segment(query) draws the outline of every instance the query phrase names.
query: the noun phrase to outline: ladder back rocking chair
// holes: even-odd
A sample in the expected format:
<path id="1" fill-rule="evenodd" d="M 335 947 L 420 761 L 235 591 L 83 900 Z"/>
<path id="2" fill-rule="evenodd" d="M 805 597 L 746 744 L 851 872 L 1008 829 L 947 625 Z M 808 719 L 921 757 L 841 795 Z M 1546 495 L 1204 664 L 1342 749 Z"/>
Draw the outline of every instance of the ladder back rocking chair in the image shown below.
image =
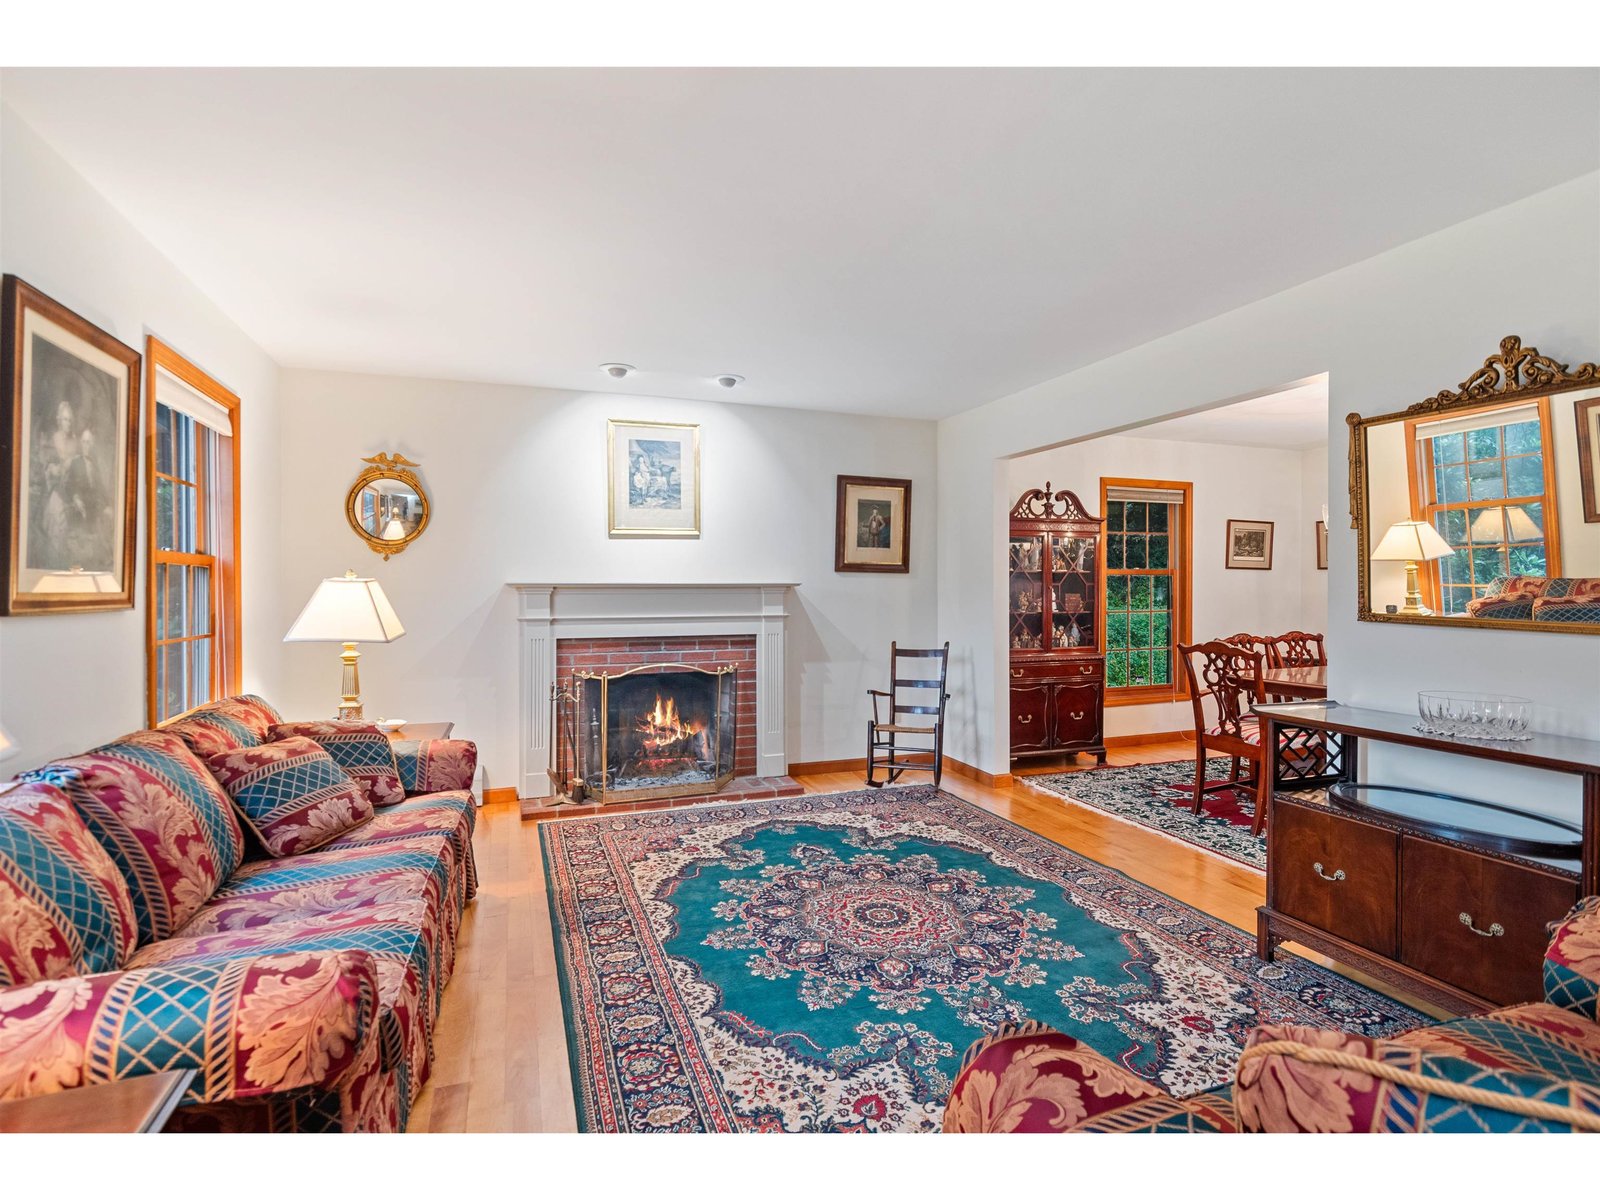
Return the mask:
<path id="1" fill-rule="evenodd" d="M 891 642 L 890 690 L 871 689 L 868 693 L 873 706 L 873 716 L 868 725 L 867 784 L 873 788 L 895 783 L 905 771 L 930 771 L 935 787 L 941 782 L 948 668 L 949 642 L 936 649 L 908 649 Z M 910 666 L 930 663 L 937 667 L 937 676 L 903 674 L 903 660 Z M 920 744 L 904 745 L 897 740 L 908 735 L 915 739 L 932 739 L 932 745 Z M 879 767 L 883 767 L 887 779 L 877 778 Z"/>

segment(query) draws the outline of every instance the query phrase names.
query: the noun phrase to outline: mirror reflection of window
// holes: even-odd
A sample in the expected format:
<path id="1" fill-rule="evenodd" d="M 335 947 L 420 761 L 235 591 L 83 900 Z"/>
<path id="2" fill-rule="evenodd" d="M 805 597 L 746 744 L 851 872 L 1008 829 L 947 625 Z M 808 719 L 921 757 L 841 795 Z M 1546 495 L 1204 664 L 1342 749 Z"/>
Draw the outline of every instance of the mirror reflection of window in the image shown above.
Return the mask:
<path id="1" fill-rule="evenodd" d="M 1561 556 L 1551 474 L 1554 462 L 1548 398 L 1540 398 L 1433 420 L 1421 419 L 1406 422 L 1413 518 L 1431 523 L 1453 550 L 1450 556 L 1428 564 L 1421 579 L 1425 602 L 1445 615 L 1465 614 L 1470 601 L 1488 593 L 1494 580 L 1513 575 L 1560 576 Z"/>

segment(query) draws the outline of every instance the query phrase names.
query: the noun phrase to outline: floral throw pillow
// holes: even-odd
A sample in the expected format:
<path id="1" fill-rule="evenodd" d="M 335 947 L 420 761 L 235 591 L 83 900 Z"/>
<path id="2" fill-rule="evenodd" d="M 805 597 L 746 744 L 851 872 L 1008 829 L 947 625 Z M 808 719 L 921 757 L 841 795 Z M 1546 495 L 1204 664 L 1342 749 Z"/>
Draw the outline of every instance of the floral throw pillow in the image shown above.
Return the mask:
<path id="1" fill-rule="evenodd" d="M 359 721 L 323 721 L 274 724 L 269 731 L 271 739 L 280 740 L 292 737 L 309 738 L 323 748 L 358 785 L 374 807 L 383 807 L 399 803 L 405 796 L 390 738 L 371 723 Z"/>
<path id="2" fill-rule="evenodd" d="M 50 784 L 37 781 L 0 786 L 0 988 L 110 970 L 121 966 L 137 947 L 138 930 L 128 886 L 104 848 L 96 841 L 64 792 Z"/>
<path id="3" fill-rule="evenodd" d="M 245 821 L 257 835 L 267 852 L 275 857 L 291 856 L 316 848 L 362 825 L 373 816 L 373 808 L 361 789 L 318 743 L 304 737 L 293 737 L 213 755 L 206 761 Z"/>

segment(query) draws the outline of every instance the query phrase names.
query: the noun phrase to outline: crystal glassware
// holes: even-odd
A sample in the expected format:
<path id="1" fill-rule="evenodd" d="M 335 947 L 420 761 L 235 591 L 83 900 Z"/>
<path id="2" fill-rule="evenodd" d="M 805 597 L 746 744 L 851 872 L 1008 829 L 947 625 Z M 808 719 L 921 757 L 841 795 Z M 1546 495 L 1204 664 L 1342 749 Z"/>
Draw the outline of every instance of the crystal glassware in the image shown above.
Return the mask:
<path id="1" fill-rule="evenodd" d="M 1494 694 L 1442 691 L 1419 691 L 1418 696 L 1419 730 L 1443 736 L 1476 740 L 1529 740 L 1533 735 L 1528 732 L 1532 702 L 1524 697 Z"/>

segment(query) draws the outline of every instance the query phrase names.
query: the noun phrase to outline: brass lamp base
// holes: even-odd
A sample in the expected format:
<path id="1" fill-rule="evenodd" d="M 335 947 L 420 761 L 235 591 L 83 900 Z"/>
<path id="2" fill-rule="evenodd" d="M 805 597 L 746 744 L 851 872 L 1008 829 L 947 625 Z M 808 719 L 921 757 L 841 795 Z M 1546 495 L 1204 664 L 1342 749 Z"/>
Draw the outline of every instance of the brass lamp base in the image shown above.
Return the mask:
<path id="1" fill-rule="evenodd" d="M 358 665 L 360 654 L 354 642 L 344 642 L 340 656 L 343 666 L 342 695 L 338 710 L 338 720 L 358 720 L 363 718 L 364 713 L 359 690 L 359 670 Z"/>
<path id="2" fill-rule="evenodd" d="M 1418 563 L 1414 560 L 1406 560 L 1406 601 L 1399 611 L 1403 615 L 1433 615 L 1433 610 L 1422 603 L 1420 588 Z"/>

